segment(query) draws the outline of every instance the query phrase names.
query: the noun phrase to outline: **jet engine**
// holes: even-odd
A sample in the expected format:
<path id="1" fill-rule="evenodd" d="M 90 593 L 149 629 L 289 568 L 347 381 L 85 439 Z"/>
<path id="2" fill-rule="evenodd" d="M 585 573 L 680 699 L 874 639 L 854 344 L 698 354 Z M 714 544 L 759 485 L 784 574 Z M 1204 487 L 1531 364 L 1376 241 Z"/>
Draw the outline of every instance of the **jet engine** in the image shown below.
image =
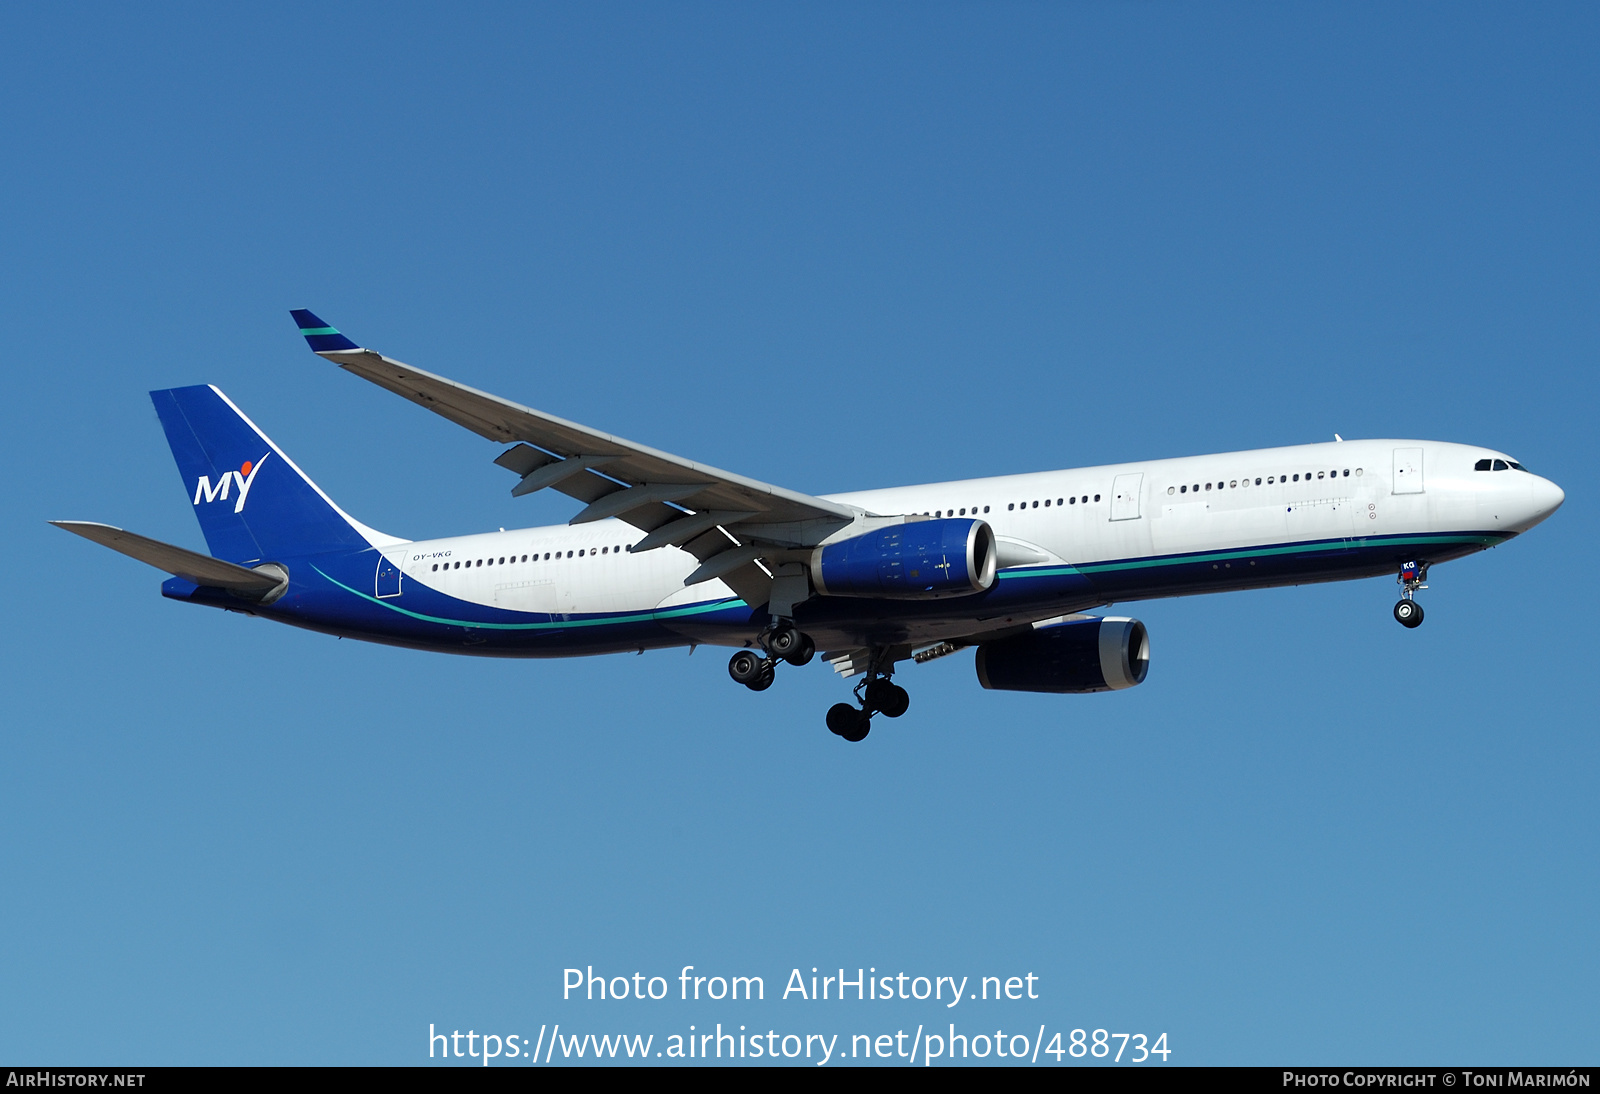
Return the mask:
<path id="1" fill-rule="evenodd" d="M 922 600 L 971 595 L 988 590 L 996 579 L 997 559 L 994 535 L 986 521 L 970 519 L 937 519 L 907 522 L 819 547 L 812 553 L 810 565 L 813 584 L 820 595 Z"/>
<path id="2" fill-rule="evenodd" d="M 1145 681 L 1149 662 L 1149 641 L 1145 625 L 1132 618 L 1109 617 L 1080 619 L 1041 628 L 1024 634 L 978 645 L 975 670 L 984 689 L 1056 693 L 1087 693 L 1128 688 Z"/>

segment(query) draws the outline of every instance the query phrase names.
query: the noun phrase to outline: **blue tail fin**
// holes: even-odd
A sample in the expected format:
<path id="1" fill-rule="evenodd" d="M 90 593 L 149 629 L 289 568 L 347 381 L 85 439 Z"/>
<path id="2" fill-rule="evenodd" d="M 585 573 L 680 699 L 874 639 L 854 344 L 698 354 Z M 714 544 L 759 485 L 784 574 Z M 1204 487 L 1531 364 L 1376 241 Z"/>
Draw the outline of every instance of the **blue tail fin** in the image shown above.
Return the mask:
<path id="1" fill-rule="evenodd" d="M 348 517 L 216 387 L 203 385 L 150 392 L 212 556 L 241 563 L 344 549 L 362 550 L 374 544 L 373 536 L 385 543 L 396 541 L 373 532 Z"/>

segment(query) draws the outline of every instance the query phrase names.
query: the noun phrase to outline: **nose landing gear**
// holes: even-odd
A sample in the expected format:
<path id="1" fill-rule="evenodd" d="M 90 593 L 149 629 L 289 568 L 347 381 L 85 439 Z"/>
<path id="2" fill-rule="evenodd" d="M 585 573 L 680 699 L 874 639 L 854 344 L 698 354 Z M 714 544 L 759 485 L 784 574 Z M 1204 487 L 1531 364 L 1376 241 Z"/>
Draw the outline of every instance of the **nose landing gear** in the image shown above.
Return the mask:
<path id="1" fill-rule="evenodd" d="M 1420 626 L 1424 618 L 1423 608 L 1414 598 L 1415 593 L 1428 587 L 1425 583 L 1428 567 L 1426 562 L 1409 561 L 1402 564 L 1397 579 L 1402 588 L 1401 598 L 1394 606 L 1393 613 L 1397 622 L 1410 629 Z"/>
<path id="2" fill-rule="evenodd" d="M 1422 606 L 1414 600 L 1402 599 L 1394 605 L 1393 613 L 1396 620 L 1407 628 L 1415 628 L 1423 622 L 1424 614 Z"/>

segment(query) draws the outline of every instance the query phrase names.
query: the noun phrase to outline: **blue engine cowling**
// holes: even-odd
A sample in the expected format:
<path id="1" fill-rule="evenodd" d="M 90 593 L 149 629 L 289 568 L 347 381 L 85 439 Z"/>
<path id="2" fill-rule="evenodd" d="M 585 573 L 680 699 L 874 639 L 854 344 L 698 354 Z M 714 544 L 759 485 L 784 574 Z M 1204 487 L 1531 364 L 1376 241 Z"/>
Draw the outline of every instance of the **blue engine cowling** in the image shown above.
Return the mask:
<path id="1" fill-rule="evenodd" d="M 909 599 L 933 599 L 974 594 L 988 590 L 996 579 L 997 559 L 994 535 L 986 521 L 970 519 L 933 519 L 907 522 L 817 548 L 811 558 L 811 579 L 820 595 Z"/>
<path id="2" fill-rule="evenodd" d="M 979 645 L 975 665 L 980 682 L 985 689 L 1057 693 L 1087 693 L 1128 688 L 1143 682 L 1149 669 L 1149 639 L 1143 623 L 1130 618 L 1084 618 L 1038 629 L 1032 632 Z"/>

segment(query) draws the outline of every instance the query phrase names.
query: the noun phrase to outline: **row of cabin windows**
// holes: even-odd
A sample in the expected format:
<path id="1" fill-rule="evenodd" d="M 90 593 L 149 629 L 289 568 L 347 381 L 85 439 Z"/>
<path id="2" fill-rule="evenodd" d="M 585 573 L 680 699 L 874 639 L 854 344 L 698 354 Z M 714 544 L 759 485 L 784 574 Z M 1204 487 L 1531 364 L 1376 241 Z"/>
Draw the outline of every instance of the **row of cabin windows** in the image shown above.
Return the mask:
<path id="1" fill-rule="evenodd" d="M 980 511 L 978 506 L 968 508 L 937 510 L 930 513 L 925 511 L 922 515 L 937 518 L 946 518 L 960 516 L 979 515 Z M 1082 504 L 1090 504 L 1090 495 L 1054 499 L 1054 505 L 1060 506 Z M 1020 503 L 1009 503 L 1007 507 L 1008 511 L 1031 508 L 1028 501 Z M 1052 499 L 1044 499 L 1042 504 L 1046 508 L 1052 507 Z M 1030 503 L 1033 509 L 1040 508 L 1041 502 L 1036 499 Z M 990 505 L 981 507 L 981 513 L 986 514 L 990 513 Z M 1101 495 L 1095 494 L 1092 499 L 1098 503 L 1101 499 Z"/>
<path id="2" fill-rule="evenodd" d="M 513 556 L 498 557 L 498 565 L 524 563 L 535 561 L 577 557 L 579 558 L 622 553 L 623 549 L 621 545 L 604 547 L 597 549 L 591 548 L 566 551 L 564 555 L 560 551 L 544 553 L 542 557 L 536 552 L 531 555 Z M 493 566 L 497 564 L 496 558 L 489 558 L 442 564 L 442 568 L 446 570 L 480 567 L 487 565 Z M 441 564 L 433 564 L 432 571 L 441 570 Z"/>
<path id="3" fill-rule="evenodd" d="M 1256 476 L 1253 480 L 1249 478 L 1189 485 L 1168 486 L 1167 494 L 1195 492 L 1244 487 L 1263 484 L 1263 478 Z M 1301 473 L 1291 475 L 1271 475 L 1264 477 L 1267 485 L 1302 481 Z M 1334 479 L 1351 476 L 1351 469 L 1347 469 L 1315 473 L 1315 480 Z M 1353 473 L 1358 477 L 1363 475 L 1365 469 L 1357 467 Z M 1313 481 L 1313 473 L 1304 473 L 1304 480 L 1308 482 Z"/>
<path id="4" fill-rule="evenodd" d="M 1056 506 L 1083 504 L 1090 504 L 1090 495 L 1084 495 L 1080 497 L 1075 496 L 1053 499 Z M 1040 500 L 1033 500 L 1030 507 L 1030 502 L 1014 503 L 1008 504 L 1008 511 L 1016 509 L 1040 508 Z M 1048 508 L 1052 506 L 1052 499 L 1043 499 L 1043 507 Z M 1098 503 L 1101 499 L 1101 494 L 1093 494 L 1093 501 Z"/>

